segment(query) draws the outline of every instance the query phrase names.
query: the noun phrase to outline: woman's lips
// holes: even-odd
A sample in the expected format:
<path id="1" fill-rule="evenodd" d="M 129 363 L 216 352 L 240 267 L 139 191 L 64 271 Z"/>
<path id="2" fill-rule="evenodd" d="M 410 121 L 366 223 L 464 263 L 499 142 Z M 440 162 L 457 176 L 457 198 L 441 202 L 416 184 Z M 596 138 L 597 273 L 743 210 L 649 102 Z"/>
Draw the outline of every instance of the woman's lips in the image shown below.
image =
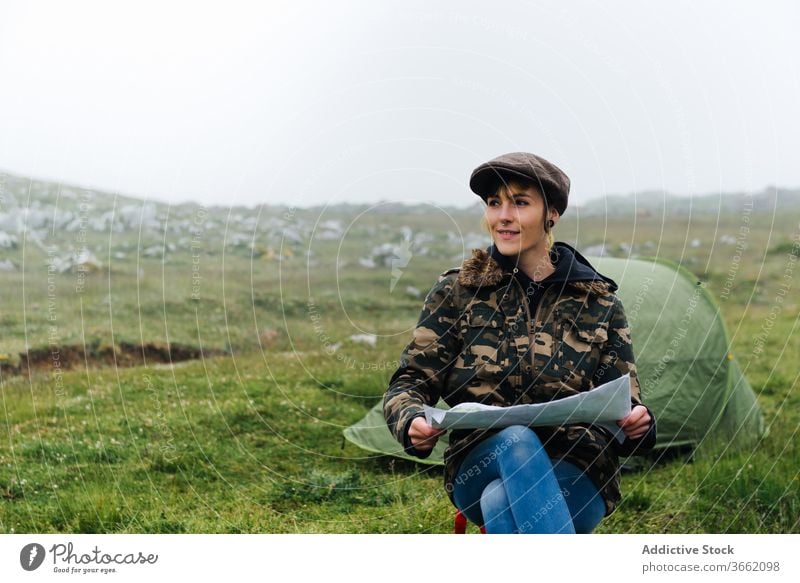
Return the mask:
<path id="1" fill-rule="evenodd" d="M 512 231 L 504 230 L 502 231 L 497 231 L 498 236 L 503 240 L 510 240 L 517 236 L 520 233 L 516 231 Z"/>

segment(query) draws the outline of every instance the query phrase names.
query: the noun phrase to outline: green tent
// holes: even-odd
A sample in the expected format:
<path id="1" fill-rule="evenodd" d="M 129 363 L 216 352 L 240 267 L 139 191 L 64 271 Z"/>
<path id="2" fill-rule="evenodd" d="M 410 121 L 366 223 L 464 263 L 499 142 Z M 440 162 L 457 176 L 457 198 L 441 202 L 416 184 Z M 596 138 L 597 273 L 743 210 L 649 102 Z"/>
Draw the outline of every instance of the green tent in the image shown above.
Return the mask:
<path id="1" fill-rule="evenodd" d="M 747 443 L 764 433 L 763 420 L 753 392 L 731 351 L 728 335 L 717 305 L 703 285 L 687 271 L 672 263 L 637 259 L 591 258 L 591 262 L 599 271 L 615 280 L 620 288 L 617 293 L 624 304 L 631 328 L 644 402 L 654 411 L 658 424 L 657 448 L 699 445 L 705 441 L 716 440 L 735 445 Z M 344 430 L 347 439 L 366 450 L 403 457 L 424 463 L 441 463 L 446 441 L 441 439 L 431 456 L 425 460 L 408 456 L 390 434 L 382 414 L 382 403 L 378 403 L 362 420 Z M 438 406 L 447 408 L 441 401 Z"/>

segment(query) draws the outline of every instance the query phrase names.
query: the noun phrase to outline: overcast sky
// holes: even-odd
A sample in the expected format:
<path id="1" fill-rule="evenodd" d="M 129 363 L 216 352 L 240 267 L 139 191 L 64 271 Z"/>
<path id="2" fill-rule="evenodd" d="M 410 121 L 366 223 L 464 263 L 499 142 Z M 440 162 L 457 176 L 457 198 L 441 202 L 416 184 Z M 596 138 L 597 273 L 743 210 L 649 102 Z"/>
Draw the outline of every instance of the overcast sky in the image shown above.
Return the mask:
<path id="1" fill-rule="evenodd" d="M 0 169 L 174 202 L 189 200 L 221 204 L 287 203 L 300 205 L 397 200 L 466 205 L 476 200 L 466 185 L 472 169 L 485 160 L 509 151 L 533 151 L 555 162 L 573 178 L 572 200 L 578 203 L 603 194 L 662 189 L 678 194 L 760 190 L 769 185 L 800 187 L 800 65 L 800 10 L 797 2 L 571 2 L 553 1 L 488 3 L 459 1 L 347 2 L 230 2 L 49 2 L 0 0 Z"/>

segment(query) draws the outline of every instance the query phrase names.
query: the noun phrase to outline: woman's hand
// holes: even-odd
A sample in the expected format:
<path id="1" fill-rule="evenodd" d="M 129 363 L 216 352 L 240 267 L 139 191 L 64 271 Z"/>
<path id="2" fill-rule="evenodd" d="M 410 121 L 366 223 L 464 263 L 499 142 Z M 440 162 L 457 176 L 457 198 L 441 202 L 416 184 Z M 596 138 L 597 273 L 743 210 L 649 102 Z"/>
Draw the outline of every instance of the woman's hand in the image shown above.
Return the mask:
<path id="1" fill-rule="evenodd" d="M 409 439 L 415 449 L 422 452 L 431 450 L 435 445 L 440 435 L 446 433 L 446 430 L 438 430 L 431 427 L 425 420 L 425 418 L 420 416 L 413 419 L 409 427 L 408 433 Z"/>
<path id="2" fill-rule="evenodd" d="M 627 416 L 622 419 L 617 421 L 617 425 L 622 428 L 626 436 L 631 439 L 636 439 L 643 436 L 649 429 L 651 422 L 651 418 L 646 407 L 640 405 L 636 405 Z"/>

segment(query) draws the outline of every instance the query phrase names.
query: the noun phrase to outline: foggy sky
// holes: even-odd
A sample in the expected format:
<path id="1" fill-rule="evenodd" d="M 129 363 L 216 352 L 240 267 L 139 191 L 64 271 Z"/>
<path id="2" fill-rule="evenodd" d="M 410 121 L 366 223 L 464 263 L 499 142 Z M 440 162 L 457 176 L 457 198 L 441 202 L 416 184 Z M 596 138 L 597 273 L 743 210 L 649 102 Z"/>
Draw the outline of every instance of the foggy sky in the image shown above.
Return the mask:
<path id="1" fill-rule="evenodd" d="M 282 203 L 303 206 L 341 202 L 430 201 L 444 205 L 467 205 L 476 202 L 466 183 L 473 167 L 505 151 L 535 151 L 559 165 L 573 180 L 572 200 L 578 203 L 603 194 L 653 190 L 681 194 L 760 190 L 769 185 L 800 187 L 800 132 L 798 63 L 800 11 L 794 2 L 507 2 L 490 9 L 487 2 L 270 2 L 266 5 L 228 2 L 0 2 L 0 169 L 173 202 L 193 200 L 210 204 Z"/>

